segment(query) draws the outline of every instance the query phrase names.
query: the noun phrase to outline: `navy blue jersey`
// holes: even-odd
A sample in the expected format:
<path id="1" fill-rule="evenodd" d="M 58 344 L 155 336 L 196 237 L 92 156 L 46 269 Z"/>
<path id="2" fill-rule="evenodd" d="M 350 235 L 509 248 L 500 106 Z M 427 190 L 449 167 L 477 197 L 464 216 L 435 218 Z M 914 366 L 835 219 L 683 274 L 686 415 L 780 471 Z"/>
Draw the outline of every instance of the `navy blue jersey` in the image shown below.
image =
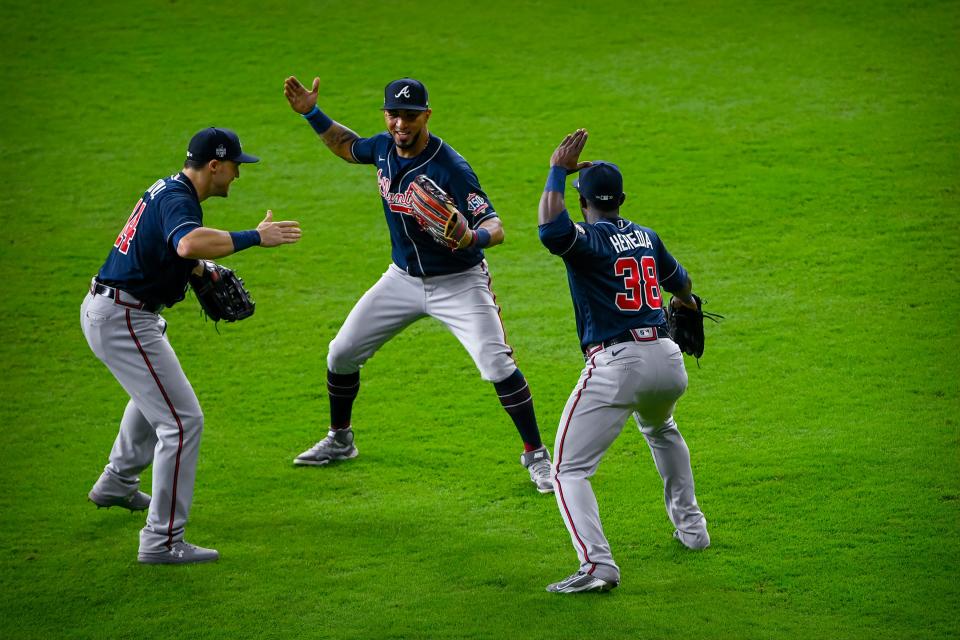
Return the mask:
<path id="1" fill-rule="evenodd" d="M 196 266 L 196 260 L 181 258 L 175 250 L 182 237 L 202 225 L 202 209 L 194 186 L 182 172 L 155 182 L 138 201 L 97 276 L 99 282 L 122 289 L 147 304 L 171 306 L 184 298 L 190 271 Z"/>
<path id="2" fill-rule="evenodd" d="M 482 249 L 472 248 L 454 251 L 437 243 L 427 232 L 423 231 L 412 216 L 410 186 L 417 175 L 426 174 L 451 196 L 472 229 L 477 229 L 482 222 L 497 216 L 492 204 L 481 188 L 474 172 L 466 160 L 438 137 L 431 136 L 424 151 L 412 159 L 398 157 L 392 136 L 385 132 L 372 137 L 356 139 L 351 148 L 353 158 L 359 163 L 376 165 L 378 185 L 391 240 L 392 258 L 395 264 L 414 277 L 442 275 L 463 271 L 480 263 L 484 256 Z"/>
<path id="3" fill-rule="evenodd" d="M 554 254 L 562 257 L 565 263 L 576 316 L 577 329 L 582 347 L 608 339 L 630 329 L 663 326 L 665 322 L 660 286 L 671 292 L 682 291 L 688 279 L 687 272 L 667 250 L 657 234 L 652 230 L 621 218 L 599 221 L 593 224 L 574 223 L 565 209 L 555 220 L 539 227 L 540 241 Z"/>

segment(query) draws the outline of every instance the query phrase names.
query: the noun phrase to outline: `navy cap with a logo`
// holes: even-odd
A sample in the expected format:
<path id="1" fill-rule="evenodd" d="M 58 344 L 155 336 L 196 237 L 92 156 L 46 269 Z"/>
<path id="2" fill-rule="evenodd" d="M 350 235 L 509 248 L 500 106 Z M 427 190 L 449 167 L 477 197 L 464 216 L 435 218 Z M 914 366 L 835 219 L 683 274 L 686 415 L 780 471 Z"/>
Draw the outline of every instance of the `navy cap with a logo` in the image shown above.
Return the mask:
<path id="1" fill-rule="evenodd" d="M 428 94 L 426 87 L 420 82 L 411 78 L 403 78 L 389 83 L 385 89 L 383 110 L 407 110 L 424 111 L 429 109 Z"/>
<path id="2" fill-rule="evenodd" d="M 231 130 L 220 128 L 210 127 L 200 131 L 193 136 L 188 146 L 187 159 L 196 161 L 204 164 L 212 160 L 228 160 L 238 163 L 255 163 L 259 161 L 258 157 L 243 152 L 237 134 Z"/>
<path id="3" fill-rule="evenodd" d="M 590 167 L 581 170 L 578 177 L 572 184 L 585 199 L 605 203 L 617 200 L 623 195 L 623 182 L 622 175 L 617 165 L 603 161 L 593 161 Z"/>

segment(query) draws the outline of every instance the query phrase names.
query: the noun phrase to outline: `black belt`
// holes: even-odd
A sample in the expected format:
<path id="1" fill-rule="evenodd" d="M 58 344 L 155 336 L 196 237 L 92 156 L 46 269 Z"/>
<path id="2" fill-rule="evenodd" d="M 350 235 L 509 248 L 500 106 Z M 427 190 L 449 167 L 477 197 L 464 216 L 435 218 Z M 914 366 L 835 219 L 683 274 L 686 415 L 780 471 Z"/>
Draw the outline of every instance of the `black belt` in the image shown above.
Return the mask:
<path id="1" fill-rule="evenodd" d="M 91 283 L 90 292 L 94 295 L 100 295 L 114 300 L 115 304 L 131 308 L 143 310 L 150 312 L 155 313 L 163 308 L 163 304 L 148 304 L 141 301 L 124 291 L 101 283 L 95 280 Z"/>
<path id="2" fill-rule="evenodd" d="M 668 338 L 669 334 L 665 326 L 658 327 L 641 327 L 625 331 L 601 342 L 588 344 L 584 349 L 584 354 L 588 355 L 617 344 L 629 342 L 644 342 L 655 341 L 659 338 Z"/>

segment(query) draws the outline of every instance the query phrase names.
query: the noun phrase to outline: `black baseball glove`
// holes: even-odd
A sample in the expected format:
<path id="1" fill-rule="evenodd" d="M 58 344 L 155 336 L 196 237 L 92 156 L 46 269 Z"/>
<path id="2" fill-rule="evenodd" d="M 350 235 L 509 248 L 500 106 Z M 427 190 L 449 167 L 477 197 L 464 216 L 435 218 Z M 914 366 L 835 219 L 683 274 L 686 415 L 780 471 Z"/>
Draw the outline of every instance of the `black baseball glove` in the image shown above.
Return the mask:
<path id="1" fill-rule="evenodd" d="M 724 317 L 721 315 L 702 311 L 703 302 L 699 296 L 691 294 L 697 305 L 697 311 L 680 304 L 672 299 L 665 310 L 668 328 L 671 337 L 677 344 L 683 352 L 698 359 L 702 356 L 705 347 L 704 324 L 704 318 L 709 319 L 716 323 Z"/>
<path id="2" fill-rule="evenodd" d="M 199 260 L 199 266 L 203 268 L 201 273 L 192 272 L 189 281 L 204 313 L 210 320 L 232 322 L 249 317 L 254 313 L 255 305 L 244 285 L 243 280 L 238 277 L 233 270 L 207 260 Z"/>

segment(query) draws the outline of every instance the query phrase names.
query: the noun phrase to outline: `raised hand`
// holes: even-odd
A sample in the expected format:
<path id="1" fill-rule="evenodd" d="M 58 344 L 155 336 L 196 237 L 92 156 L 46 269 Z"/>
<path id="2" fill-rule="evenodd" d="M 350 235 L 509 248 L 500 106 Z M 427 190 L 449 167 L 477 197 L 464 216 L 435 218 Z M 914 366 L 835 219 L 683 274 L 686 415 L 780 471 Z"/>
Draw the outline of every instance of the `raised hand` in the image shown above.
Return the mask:
<path id="1" fill-rule="evenodd" d="M 588 137 L 588 132 L 581 128 L 566 136 L 551 156 L 551 166 L 559 166 L 565 168 L 569 174 L 590 166 L 591 162 L 579 162 L 579 156 L 583 149 Z"/>
<path id="2" fill-rule="evenodd" d="M 272 211 L 268 210 L 264 219 L 257 227 L 261 240 L 260 246 L 265 247 L 274 247 L 283 244 L 288 244 L 297 242 L 301 237 L 301 230 L 298 221 L 281 221 L 277 222 L 273 221 Z"/>
<path id="3" fill-rule="evenodd" d="M 289 76 L 284 82 L 284 94 L 293 110 L 298 113 L 305 114 L 311 111 L 317 104 L 318 98 L 319 78 L 314 78 L 312 88 L 309 92 L 304 85 L 294 76 Z"/>

